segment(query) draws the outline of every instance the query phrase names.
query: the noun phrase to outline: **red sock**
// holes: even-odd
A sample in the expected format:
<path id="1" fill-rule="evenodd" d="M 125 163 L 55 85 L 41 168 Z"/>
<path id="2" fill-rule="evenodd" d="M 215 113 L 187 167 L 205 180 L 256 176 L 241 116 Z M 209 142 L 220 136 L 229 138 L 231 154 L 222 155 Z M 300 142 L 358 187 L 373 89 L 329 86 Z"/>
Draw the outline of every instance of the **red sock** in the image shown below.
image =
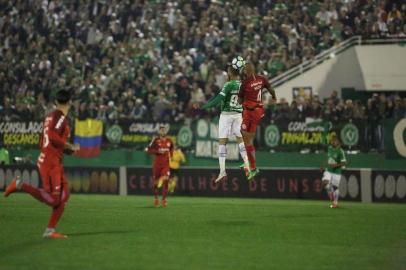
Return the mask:
<path id="1" fill-rule="evenodd" d="M 63 203 L 62 201 L 58 206 L 53 208 L 51 216 L 48 224 L 48 228 L 55 228 L 60 218 L 64 211 L 65 205 L 64 201 Z"/>
<path id="2" fill-rule="evenodd" d="M 164 180 L 162 195 L 162 200 L 165 200 L 167 196 L 168 192 L 168 188 L 169 182 L 167 178 L 166 180 Z"/>
<path id="3" fill-rule="evenodd" d="M 36 188 L 32 186 L 25 183 L 23 183 L 22 186 L 22 190 L 30 195 L 39 201 L 44 203 L 50 206 L 54 206 L 55 205 L 55 201 L 53 197 L 48 193 L 42 189 Z"/>
<path id="4" fill-rule="evenodd" d="M 56 198 L 56 202 L 57 201 L 61 203 L 57 206 L 53 207 L 53 210 L 48 224 L 48 228 L 55 228 L 58 222 L 64 211 L 65 205 L 68 200 L 70 196 L 70 194 L 69 189 L 67 185 L 64 185 L 61 195 L 57 195 L 61 197 L 60 198 Z"/>
<path id="5" fill-rule="evenodd" d="M 256 169 L 255 151 L 255 149 L 254 145 L 247 145 L 246 148 L 247 154 L 249 161 L 251 171 L 252 170 Z"/>
<path id="6" fill-rule="evenodd" d="M 158 199 L 158 193 L 159 195 L 158 188 L 157 184 L 154 184 L 153 188 L 154 198 L 157 199 Z"/>

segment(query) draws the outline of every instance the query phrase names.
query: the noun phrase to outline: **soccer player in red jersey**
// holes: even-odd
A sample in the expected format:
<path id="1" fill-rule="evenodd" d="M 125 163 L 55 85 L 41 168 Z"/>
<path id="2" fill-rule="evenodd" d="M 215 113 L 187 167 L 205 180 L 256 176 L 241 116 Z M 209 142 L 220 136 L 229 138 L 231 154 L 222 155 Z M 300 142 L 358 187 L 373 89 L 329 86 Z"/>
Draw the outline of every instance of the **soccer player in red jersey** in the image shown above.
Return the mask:
<path id="1" fill-rule="evenodd" d="M 153 186 L 154 198 L 154 206 L 157 207 L 159 206 L 158 193 L 159 186 L 159 182 L 162 181 L 163 185 L 162 194 L 162 206 L 165 207 L 167 206 L 167 202 L 166 198 L 168 193 L 168 188 L 170 172 L 170 158 L 173 154 L 174 145 L 171 139 L 167 135 L 167 131 L 165 126 L 160 126 L 159 131 L 159 136 L 155 137 L 146 149 L 147 153 L 156 155 L 153 164 L 153 176 L 154 182 Z"/>
<path id="2" fill-rule="evenodd" d="M 46 116 L 43 127 L 43 133 L 39 144 L 41 152 L 37 164 L 41 177 L 43 188 L 37 188 L 25 183 L 18 177 L 13 179 L 4 192 L 4 196 L 7 197 L 12 193 L 20 189 L 29 194 L 39 201 L 44 203 L 53 208 L 48 225 L 43 235 L 46 238 L 57 238 L 66 239 L 67 236 L 56 232 L 55 228 L 64 211 L 65 205 L 69 197 L 69 189 L 67 180 L 64 174 L 64 170 L 62 162 L 63 153 L 71 154 L 79 150 L 80 146 L 76 144 L 74 145 L 67 142 L 70 134 L 70 131 L 66 117 L 69 111 L 71 105 L 70 98 L 70 93 L 66 90 L 59 90 L 56 95 L 56 110 Z"/>
<path id="3" fill-rule="evenodd" d="M 239 103 L 243 105 L 243 119 L 241 127 L 241 131 L 248 157 L 250 166 L 250 171 L 248 175 L 248 180 L 252 180 L 260 171 L 256 168 L 255 149 L 253 142 L 257 126 L 259 125 L 261 120 L 264 115 L 264 110 L 262 100 L 262 92 L 265 88 L 270 93 L 274 101 L 276 101 L 276 95 L 274 90 L 270 85 L 267 79 L 261 75 L 256 75 L 254 67 L 252 63 L 246 63 L 243 70 L 245 78 L 242 82 L 238 96 L 239 98 Z"/>

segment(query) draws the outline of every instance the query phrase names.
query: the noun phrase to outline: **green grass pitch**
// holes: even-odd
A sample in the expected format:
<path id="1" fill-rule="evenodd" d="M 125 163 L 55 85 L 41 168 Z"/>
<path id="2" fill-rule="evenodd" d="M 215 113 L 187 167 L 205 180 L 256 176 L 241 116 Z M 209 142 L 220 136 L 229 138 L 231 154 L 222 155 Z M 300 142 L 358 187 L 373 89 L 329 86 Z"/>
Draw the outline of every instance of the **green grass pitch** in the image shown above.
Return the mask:
<path id="1" fill-rule="evenodd" d="M 25 269 L 87 269 L 236 269 L 406 269 L 406 205 L 396 204 L 366 204 L 342 202 L 340 209 L 329 209 L 328 202 L 293 200 L 248 199 L 172 197 L 168 201 L 168 208 L 152 208 L 152 197 L 136 196 L 127 197 L 92 195 L 72 195 L 58 230 L 69 235 L 69 240 L 42 239 L 42 234 L 51 210 L 25 194 L 14 194 L 7 199 L 0 198 L 0 270 Z"/>

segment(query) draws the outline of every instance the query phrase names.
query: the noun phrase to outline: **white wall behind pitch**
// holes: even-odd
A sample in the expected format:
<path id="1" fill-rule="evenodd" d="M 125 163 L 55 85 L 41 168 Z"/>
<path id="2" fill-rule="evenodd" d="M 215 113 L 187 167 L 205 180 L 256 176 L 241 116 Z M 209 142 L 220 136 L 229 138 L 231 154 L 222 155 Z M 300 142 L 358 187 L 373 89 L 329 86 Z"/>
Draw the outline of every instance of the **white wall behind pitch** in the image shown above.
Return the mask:
<path id="1" fill-rule="evenodd" d="M 292 88 L 310 86 L 313 88 L 313 93 L 318 94 L 321 98 L 328 97 L 332 91 L 336 90 L 340 93 L 342 88 L 350 87 L 359 90 L 372 90 L 376 91 L 387 90 L 392 90 L 401 91 L 406 89 L 406 48 L 398 45 L 364 45 L 350 48 L 338 55 L 325 61 L 321 64 L 276 88 L 278 98 L 286 98 L 290 103 L 292 100 Z"/>
<path id="2" fill-rule="evenodd" d="M 358 46 L 355 48 L 363 74 L 365 83 L 365 89 L 376 91 L 404 91 L 406 88 L 406 47 L 398 45 L 369 45 L 367 46 Z"/>

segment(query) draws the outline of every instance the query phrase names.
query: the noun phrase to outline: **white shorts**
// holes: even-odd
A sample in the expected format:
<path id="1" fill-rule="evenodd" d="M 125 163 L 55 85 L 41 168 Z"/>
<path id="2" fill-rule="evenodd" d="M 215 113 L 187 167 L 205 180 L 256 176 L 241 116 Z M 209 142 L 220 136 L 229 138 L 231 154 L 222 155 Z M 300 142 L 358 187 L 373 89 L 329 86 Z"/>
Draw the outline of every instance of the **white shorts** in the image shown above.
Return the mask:
<path id="1" fill-rule="evenodd" d="M 234 135 L 234 136 L 238 137 L 242 137 L 241 133 L 242 115 L 241 113 L 237 113 L 235 114 L 222 114 L 220 115 L 219 124 L 219 130 L 218 134 L 219 138 L 228 138 Z"/>
<path id="2" fill-rule="evenodd" d="M 340 183 L 341 178 L 341 174 L 336 174 L 326 171 L 325 171 L 322 179 L 323 181 L 326 180 L 334 186 L 338 187 Z"/>

